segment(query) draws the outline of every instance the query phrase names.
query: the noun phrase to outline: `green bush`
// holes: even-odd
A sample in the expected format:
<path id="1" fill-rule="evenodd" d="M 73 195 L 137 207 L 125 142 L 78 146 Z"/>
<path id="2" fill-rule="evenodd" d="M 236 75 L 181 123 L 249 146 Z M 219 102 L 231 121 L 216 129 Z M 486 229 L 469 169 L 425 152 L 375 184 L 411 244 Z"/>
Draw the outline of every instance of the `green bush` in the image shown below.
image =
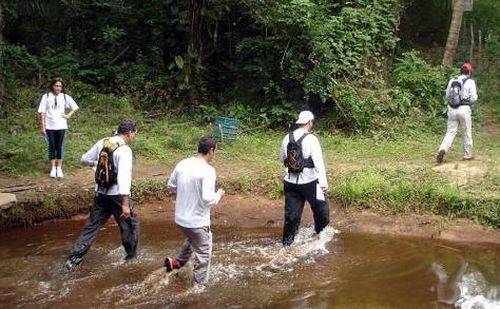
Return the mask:
<path id="1" fill-rule="evenodd" d="M 361 92 L 358 92 L 356 88 L 348 84 L 344 84 L 334 88 L 332 96 L 335 102 L 337 109 L 336 115 L 338 126 L 341 127 L 346 128 L 350 131 L 357 133 L 365 133 L 372 127 L 372 123 L 374 119 L 373 106 L 377 102 L 374 102 Z"/>
<path id="2" fill-rule="evenodd" d="M 448 80 L 447 76 L 442 67 L 434 67 L 428 64 L 422 59 L 417 51 L 410 51 L 402 54 L 396 61 L 393 72 L 393 77 L 397 85 L 401 88 L 409 92 L 413 97 L 413 106 L 424 111 L 434 115 L 438 114 L 445 105 L 444 100 L 444 93 Z"/>

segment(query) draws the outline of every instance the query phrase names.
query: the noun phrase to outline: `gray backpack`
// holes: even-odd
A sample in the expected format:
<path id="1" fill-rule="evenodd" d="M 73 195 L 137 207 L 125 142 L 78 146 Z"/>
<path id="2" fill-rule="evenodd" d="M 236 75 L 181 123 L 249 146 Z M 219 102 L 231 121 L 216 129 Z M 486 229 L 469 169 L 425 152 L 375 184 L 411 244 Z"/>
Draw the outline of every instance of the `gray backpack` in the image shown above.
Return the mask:
<path id="1" fill-rule="evenodd" d="M 469 78 L 461 79 L 455 78 L 451 83 L 450 89 L 447 95 L 448 101 L 448 105 L 453 108 L 457 108 L 462 105 L 470 105 L 469 101 L 463 99 L 463 90 L 465 83 Z"/>

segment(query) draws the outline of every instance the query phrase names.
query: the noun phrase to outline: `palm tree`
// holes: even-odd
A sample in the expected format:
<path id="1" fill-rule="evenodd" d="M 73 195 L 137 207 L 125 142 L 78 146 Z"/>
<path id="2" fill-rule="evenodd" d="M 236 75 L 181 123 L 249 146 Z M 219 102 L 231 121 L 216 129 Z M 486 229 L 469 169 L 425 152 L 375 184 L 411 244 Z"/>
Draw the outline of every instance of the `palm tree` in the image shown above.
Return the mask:
<path id="1" fill-rule="evenodd" d="M 463 0 L 454 0 L 453 2 L 452 17 L 448 35 L 446 46 L 442 62 L 442 66 L 443 65 L 448 67 L 452 65 L 455 53 L 457 48 L 459 37 L 462 20 L 464 9 L 464 4 Z"/>

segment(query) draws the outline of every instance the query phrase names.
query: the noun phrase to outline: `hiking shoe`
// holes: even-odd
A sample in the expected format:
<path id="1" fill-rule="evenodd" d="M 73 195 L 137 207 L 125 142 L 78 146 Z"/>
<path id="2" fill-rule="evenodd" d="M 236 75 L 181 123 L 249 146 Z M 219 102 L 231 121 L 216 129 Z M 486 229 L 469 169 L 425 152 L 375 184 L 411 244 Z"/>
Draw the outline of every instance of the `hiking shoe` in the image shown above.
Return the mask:
<path id="1" fill-rule="evenodd" d="M 165 259 L 164 266 L 165 267 L 167 272 L 171 272 L 172 270 L 180 268 L 180 267 L 176 259 L 174 258 L 168 257 Z"/>
<path id="2" fill-rule="evenodd" d="M 445 154 L 445 150 L 443 149 L 439 151 L 436 157 L 436 160 L 438 164 L 440 164 L 444 161 L 443 160 Z"/>
<path id="3" fill-rule="evenodd" d="M 80 265 L 83 260 L 83 257 L 72 257 L 67 259 L 64 265 L 64 267 L 67 271 L 71 271 L 73 270 Z"/>
<path id="4" fill-rule="evenodd" d="M 49 175 L 50 178 L 57 178 L 57 171 L 55 167 L 52 167 L 52 168 Z"/>
<path id="5" fill-rule="evenodd" d="M 64 176 L 63 172 L 61 167 L 57 167 L 56 170 L 57 179 L 58 178 L 63 178 Z"/>

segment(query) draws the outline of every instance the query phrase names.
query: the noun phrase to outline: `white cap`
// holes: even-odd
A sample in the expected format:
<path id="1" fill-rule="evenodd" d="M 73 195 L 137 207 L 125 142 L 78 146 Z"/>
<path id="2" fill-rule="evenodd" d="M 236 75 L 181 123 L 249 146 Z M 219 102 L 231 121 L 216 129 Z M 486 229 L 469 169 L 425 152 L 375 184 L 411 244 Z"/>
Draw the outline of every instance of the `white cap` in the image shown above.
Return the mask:
<path id="1" fill-rule="evenodd" d="M 314 115 L 309 111 L 308 110 L 300 112 L 298 119 L 296 122 L 296 124 L 305 124 L 312 120 L 314 120 Z"/>

